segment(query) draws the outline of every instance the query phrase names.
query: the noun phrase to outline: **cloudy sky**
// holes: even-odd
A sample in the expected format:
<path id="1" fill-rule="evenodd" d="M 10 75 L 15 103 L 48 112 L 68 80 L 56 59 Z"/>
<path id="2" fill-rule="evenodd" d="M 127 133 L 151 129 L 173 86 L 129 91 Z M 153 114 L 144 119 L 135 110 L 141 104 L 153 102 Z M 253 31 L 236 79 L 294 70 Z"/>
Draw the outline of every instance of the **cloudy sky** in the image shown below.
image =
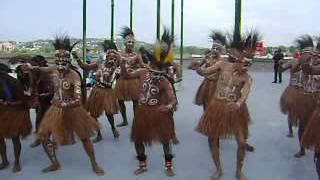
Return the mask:
<path id="1" fill-rule="evenodd" d="M 0 41 L 7 40 L 27 41 L 30 40 L 51 38 L 58 33 L 67 33 L 74 37 L 82 37 L 82 0 L 0 0 Z M 268 45 L 291 45 L 295 37 L 305 33 L 313 35 L 320 35 L 320 26 L 316 18 L 319 16 L 318 10 L 320 6 L 320 0 L 243 0 L 243 31 L 254 27 L 263 33 L 265 43 Z M 234 22 L 234 0 L 185 0 L 185 44 L 207 47 L 210 43 L 208 36 L 210 29 L 232 30 Z M 134 28 L 137 39 L 151 42 L 155 42 L 156 22 L 156 0 L 134 0 Z M 110 0 L 87 0 L 87 37 L 104 37 L 108 38 L 110 35 Z M 129 24 L 129 0 L 115 0 L 116 4 L 115 25 L 117 35 L 121 27 Z M 161 15 L 161 24 L 169 27 L 171 19 L 171 0 L 162 0 Z M 176 40 L 180 41 L 180 0 L 176 0 Z"/>

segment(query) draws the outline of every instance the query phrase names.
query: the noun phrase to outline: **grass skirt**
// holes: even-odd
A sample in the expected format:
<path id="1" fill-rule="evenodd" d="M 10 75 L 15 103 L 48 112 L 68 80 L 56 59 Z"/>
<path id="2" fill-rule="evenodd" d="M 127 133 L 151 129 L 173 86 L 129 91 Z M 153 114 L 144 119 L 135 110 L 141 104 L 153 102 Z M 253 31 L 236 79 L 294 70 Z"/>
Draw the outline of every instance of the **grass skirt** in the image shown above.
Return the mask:
<path id="1" fill-rule="evenodd" d="M 138 105 L 136 108 L 136 113 L 133 122 L 131 134 L 131 141 L 137 143 L 145 143 L 143 144 L 151 145 L 153 142 L 168 143 L 175 138 L 175 133 L 172 113 L 170 112 L 164 113 L 160 113 L 158 110 L 159 106 L 154 106 Z"/>
<path id="2" fill-rule="evenodd" d="M 302 95 L 299 95 L 298 103 L 297 106 L 298 106 L 297 110 L 297 114 L 298 118 L 304 126 L 305 128 L 312 116 L 316 106 L 317 106 L 317 98 L 319 94 L 317 93 L 305 93 L 301 92 Z M 304 90 L 299 90 L 302 91 Z"/>
<path id="3" fill-rule="evenodd" d="M 299 108 L 302 108 L 298 106 L 298 101 L 301 97 L 302 95 L 300 91 L 299 93 L 299 89 L 292 86 L 288 86 L 283 93 L 280 100 L 280 105 L 282 113 L 287 114 L 288 114 L 288 119 L 291 123 L 292 125 L 296 127 L 298 124 L 298 115 L 297 113 Z"/>
<path id="4" fill-rule="evenodd" d="M 195 100 L 195 104 L 201 106 L 201 105 L 205 105 L 206 106 L 209 102 L 211 98 L 214 94 L 217 86 L 217 82 L 216 80 L 212 80 L 204 79 L 201 84 L 197 92 Z"/>
<path id="5" fill-rule="evenodd" d="M 117 99 L 127 101 L 135 100 L 139 99 L 139 92 L 140 84 L 138 79 L 132 79 L 128 80 L 120 78 L 117 82 L 115 89 L 116 93 Z"/>
<path id="6" fill-rule="evenodd" d="M 247 139 L 248 137 L 248 126 L 250 122 L 250 117 L 247 105 L 245 102 L 238 110 L 234 111 L 230 110 L 231 109 L 227 106 L 228 101 L 215 99 L 210 102 L 210 104 L 207 109 L 202 116 L 195 130 L 206 136 L 214 138 L 229 138 L 233 136 L 233 135 L 237 135 L 238 132 L 242 132 Z"/>
<path id="7" fill-rule="evenodd" d="M 80 139 L 85 139 L 89 138 L 95 131 L 99 129 L 99 123 L 93 118 L 89 114 L 82 106 L 71 108 L 59 108 L 52 105 L 46 113 L 40 125 L 39 132 L 38 134 L 40 139 L 45 140 L 49 138 L 51 134 L 55 142 L 62 145 L 73 144 L 74 142 L 74 134 L 77 134 Z"/>
<path id="8" fill-rule="evenodd" d="M 306 148 L 316 148 L 316 149 L 319 153 L 320 149 L 320 109 L 316 109 L 318 110 L 315 110 L 304 132 L 302 139 L 302 146 Z"/>
<path id="9" fill-rule="evenodd" d="M 32 129 L 32 122 L 31 124 L 29 109 L 28 109 L 22 105 L 6 106 L 1 106 L 0 104 L 0 137 L 7 138 L 25 137 L 31 133 Z"/>
<path id="10" fill-rule="evenodd" d="M 108 115 L 112 115 L 117 114 L 120 108 L 116 96 L 114 89 L 108 88 L 93 87 L 85 106 L 86 110 L 90 113 L 92 117 L 97 118 L 104 112 Z"/>

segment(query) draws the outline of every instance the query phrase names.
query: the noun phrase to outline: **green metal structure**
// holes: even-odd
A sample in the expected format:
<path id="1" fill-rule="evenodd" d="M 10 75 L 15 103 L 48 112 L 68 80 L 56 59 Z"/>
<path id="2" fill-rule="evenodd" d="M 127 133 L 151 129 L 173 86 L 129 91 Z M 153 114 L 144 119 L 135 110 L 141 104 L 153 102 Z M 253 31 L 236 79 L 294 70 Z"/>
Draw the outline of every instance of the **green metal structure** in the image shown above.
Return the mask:
<path id="1" fill-rule="evenodd" d="M 183 61 L 183 53 L 184 47 L 183 49 L 184 43 L 183 39 L 184 41 L 184 0 L 181 0 L 181 28 L 180 37 L 181 35 L 180 40 L 180 64 L 182 69 Z"/>
<path id="2" fill-rule="evenodd" d="M 111 40 L 114 41 L 114 7 L 115 5 L 114 0 L 111 0 Z"/>
<path id="3" fill-rule="evenodd" d="M 83 0 L 83 55 L 82 53 L 83 58 L 83 62 L 86 62 L 86 48 L 87 50 L 86 45 L 86 9 L 87 1 L 85 0 Z M 87 73 L 83 72 L 83 83 L 86 83 Z M 82 90 L 86 98 L 87 92 L 85 86 L 84 88 L 83 86 Z M 86 100 L 87 99 L 82 100 L 85 102 Z"/>
<path id="4" fill-rule="evenodd" d="M 238 42 L 240 40 L 241 34 L 241 29 L 242 13 L 242 0 L 235 0 L 235 22 L 234 37 L 233 37 L 235 42 Z"/>
<path id="5" fill-rule="evenodd" d="M 133 0 L 130 0 L 130 29 L 133 30 Z"/>
<path id="6" fill-rule="evenodd" d="M 240 40 L 241 32 L 242 10 L 242 0 L 235 0 L 235 20 L 234 37 L 233 37 L 235 41 L 239 41 Z M 181 28 L 180 35 L 180 65 L 184 64 L 183 63 L 184 30 L 184 0 L 180 0 L 181 2 L 181 13 L 180 11 L 181 19 L 181 25 L 180 23 Z M 83 61 L 87 60 L 86 59 L 86 7 L 87 1 L 83 0 Z M 156 33 L 157 39 L 160 39 L 161 27 L 160 28 L 161 14 L 161 0 L 157 0 L 157 22 Z M 175 32 L 175 0 L 172 0 L 171 5 L 171 30 L 173 36 Z M 111 0 L 111 40 L 114 41 L 114 8 L 115 4 L 114 0 Z M 133 29 L 133 0 L 130 0 L 130 28 Z M 84 78 L 86 78 L 86 74 L 84 72 Z"/>
<path id="7" fill-rule="evenodd" d="M 161 17 L 160 19 L 161 14 L 160 9 L 161 11 L 161 0 L 157 0 L 157 33 L 156 31 L 157 35 L 157 38 L 159 41 L 160 37 L 160 32 L 161 34 L 160 30 L 161 26 L 160 28 L 160 23 Z"/>
<path id="8" fill-rule="evenodd" d="M 174 37 L 175 31 L 175 16 L 174 18 L 175 14 L 175 0 L 172 0 L 171 9 L 171 32 L 173 37 Z"/>
<path id="9" fill-rule="evenodd" d="M 86 0 L 83 0 L 83 55 L 82 53 L 83 57 L 83 60 L 85 63 L 86 59 Z"/>

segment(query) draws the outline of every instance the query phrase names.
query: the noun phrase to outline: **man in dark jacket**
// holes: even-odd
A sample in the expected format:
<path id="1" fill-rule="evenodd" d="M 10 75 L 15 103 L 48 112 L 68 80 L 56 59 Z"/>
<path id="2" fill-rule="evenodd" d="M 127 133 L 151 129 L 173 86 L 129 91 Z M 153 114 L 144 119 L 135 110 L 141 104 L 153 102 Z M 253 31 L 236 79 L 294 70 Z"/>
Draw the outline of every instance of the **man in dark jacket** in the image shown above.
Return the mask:
<path id="1" fill-rule="evenodd" d="M 284 56 L 280 48 L 275 52 L 275 53 L 273 57 L 274 65 L 274 81 L 271 83 L 277 83 L 278 81 L 278 76 L 279 78 L 279 83 L 282 83 L 282 74 L 279 70 L 279 65 L 281 60 L 283 60 Z"/>

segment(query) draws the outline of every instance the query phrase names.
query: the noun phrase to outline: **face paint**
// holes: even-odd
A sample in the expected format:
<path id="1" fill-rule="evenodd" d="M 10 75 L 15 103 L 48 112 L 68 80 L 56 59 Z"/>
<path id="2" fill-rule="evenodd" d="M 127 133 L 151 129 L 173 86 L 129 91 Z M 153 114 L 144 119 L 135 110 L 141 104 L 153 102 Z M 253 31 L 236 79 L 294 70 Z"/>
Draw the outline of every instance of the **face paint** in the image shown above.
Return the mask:
<path id="1" fill-rule="evenodd" d="M 135 43 L 133 39 L 130 39 L 126 41 L 125 45 L 127 50 L 133 50 L 134 46 Z"/>
<path id="2" fill-rule="evenodd" d="M 211 51 L 213 58 L 216 58 L 220 56 L 221 50 L 219 47 L 212 47 Z"/>
<path id="3" fill-rule="evenodd" d="M 59 72 L 60 73 L 64 73 L 65 72 L 69 69 L 70 65 L 67 61 L 59 60 L 57 60 L 56 63 L 57 69 Z"/>

